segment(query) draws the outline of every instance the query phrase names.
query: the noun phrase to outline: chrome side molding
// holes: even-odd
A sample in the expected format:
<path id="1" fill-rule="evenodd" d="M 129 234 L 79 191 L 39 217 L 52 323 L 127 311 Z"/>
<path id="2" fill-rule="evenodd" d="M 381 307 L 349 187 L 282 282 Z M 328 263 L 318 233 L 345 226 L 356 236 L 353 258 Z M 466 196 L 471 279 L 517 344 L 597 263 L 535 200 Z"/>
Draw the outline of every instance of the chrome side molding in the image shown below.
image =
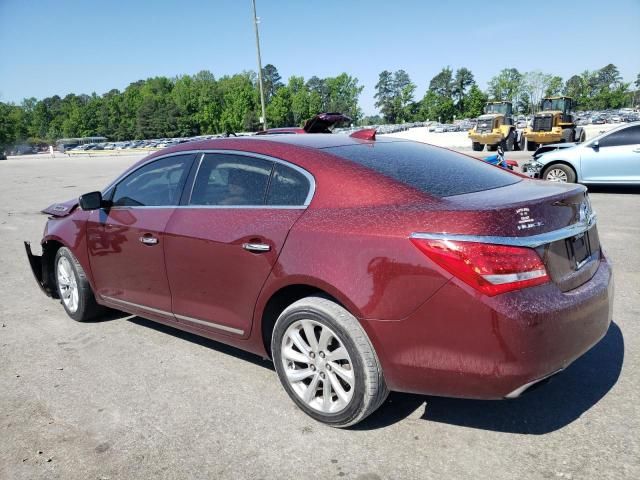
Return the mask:
<path id="1" fill-rule="evenodd" d="M 110 303 L 126 307 L 130 307 L 167 317 L 171 319 L 176 319 L 193 323 L 195 323 L 219 330 L 240 335 L 244 335 L 244 331 L 242 330 L 208 321 L 201 320 L 186 316 L 177 314 L 139 304 L 103 295 L 99 296 Z"/>
<path id="2" fill-rule="evenodd" d="M 426 233 L 418 232 L 410 234 L 410 238 L 424 239 L 429 240 L 447 240 L 469 242 L 485 243 L 503 245 L 527 247 L 533 248 L 584 233 L 596 224 L 597 216 L 593 212 L 585 221 L 576 223 L 560 229 L 535 235 L 519 237 L 499 236 L 470 235 L 443 233 Z"/>

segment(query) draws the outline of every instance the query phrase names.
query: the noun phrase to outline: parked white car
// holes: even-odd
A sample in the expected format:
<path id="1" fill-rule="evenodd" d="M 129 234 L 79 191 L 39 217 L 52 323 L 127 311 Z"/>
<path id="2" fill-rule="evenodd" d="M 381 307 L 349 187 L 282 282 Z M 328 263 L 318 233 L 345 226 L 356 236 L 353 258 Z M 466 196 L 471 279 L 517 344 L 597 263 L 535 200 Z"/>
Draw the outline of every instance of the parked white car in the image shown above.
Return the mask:
<path id="1" fill-rule="evenodd" d="M 622 125 L 581 144 L 568 148 L 551 151 L 524 165 L 523 169 L 529 176 L 559 182 L 594 184 L 640 184 L 640 121 Z"/>

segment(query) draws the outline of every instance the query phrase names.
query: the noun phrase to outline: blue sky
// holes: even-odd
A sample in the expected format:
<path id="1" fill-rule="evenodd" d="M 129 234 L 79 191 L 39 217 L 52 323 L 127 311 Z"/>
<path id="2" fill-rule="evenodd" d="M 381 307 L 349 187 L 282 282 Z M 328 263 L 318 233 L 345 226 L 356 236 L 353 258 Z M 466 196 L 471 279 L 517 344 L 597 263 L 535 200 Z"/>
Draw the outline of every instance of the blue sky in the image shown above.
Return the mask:
<path id="1" fill-rule="evenodd" d="M 514 66 L 521 71 L 540 70 L 567 78 L 572 74 L 599 68 L 611 62 L 617 65 L 626 81 L 633 81 L 640 72 L 640 0 L 508 1 L 424 1 L 257 0 L 263 62 L 275 64 L 284 80 L 291 75 L 330 77 L 345 71 L 357 77 L 365 87 L 359 102 L 366 114 L 374 113 L 374 86 L 381 70 L 405 69 L 417 85 L 416 97 L 421 98 L 431 78 L 444 66 L 470 68 L 482 88 L 500 69 Z M 174 76 L 208 69 L 218 76 L 257 69 L 250 0 L 223 1 L 213 0 L 131 0 L 91 1 L 69 0 L 0 0 L 0 101 L 20 102 L 22 98 L 95 92 L 101 94 L 113 88 L 123 89 L 132 81 L 157 75 Z"/>

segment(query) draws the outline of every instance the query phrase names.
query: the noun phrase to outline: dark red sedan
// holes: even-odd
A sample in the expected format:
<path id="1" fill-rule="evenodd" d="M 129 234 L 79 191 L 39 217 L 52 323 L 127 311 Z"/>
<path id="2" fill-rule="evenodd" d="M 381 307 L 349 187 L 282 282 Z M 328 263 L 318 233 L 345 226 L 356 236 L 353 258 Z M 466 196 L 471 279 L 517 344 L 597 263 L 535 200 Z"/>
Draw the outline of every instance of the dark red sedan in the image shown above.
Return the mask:
<path id="1" fill-rule="evenodd" d="M 599 244 L 596 221 L 584 186 L 534 181 L 455 152 L 419 143 L 370 135 L 277 135 L 214 140 L 183 144 L 152 154 L 129 169 L 103 191 L 82 195 L 79 200 L 51 205 L 39 257 L 25 244 L 33 272 L 44 292 L 60 301 L 74 320 L 87 321 L 108 307 L 144 317 L 272 358 L 283 387 L 299 407 L 315 419 L 337 427 L 353 425 L 374 411 L 391 390 L 448 396 L 493 399 L 517 397 L 531 385 L 562 370 L 602 338 L 610 325 L 613 288 L 611 268 Z"/>

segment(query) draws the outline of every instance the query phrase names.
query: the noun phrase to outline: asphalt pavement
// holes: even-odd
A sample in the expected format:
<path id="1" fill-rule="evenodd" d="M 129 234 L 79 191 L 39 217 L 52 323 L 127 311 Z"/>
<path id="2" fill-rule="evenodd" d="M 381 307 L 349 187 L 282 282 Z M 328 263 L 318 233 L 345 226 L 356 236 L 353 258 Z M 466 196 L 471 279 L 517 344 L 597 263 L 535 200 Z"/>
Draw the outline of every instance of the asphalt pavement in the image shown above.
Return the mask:
<path id="1" fill-rule="evenodd" d="M 46 219 L 39 210 L 52 203 L 103 187 L 139 156 L 77 158 L 38 156 L 0 161 L 0 479 L 313 479 L 320 478 L 371 479 L 640 479 L 640 325 L 640 188 L 590 188 L 593 207 L 597 211 L 601 241 L 614 266 L 616 289 L 613 324 L 603 340 L 564 372 L 520 399 L 509 401 L 474 401 L 393 393 L 377 413 L 351 430 L 337 430 L 321 425 L 300 412 L 282 390 L 272 365 L 262 358 L 140 318 L 115 315 L 89 324 L 76 323 L 67 317 L 60 303 L 43 296 L 32 277 L 21 241 L 30 239 L 37 247 Z"/>

